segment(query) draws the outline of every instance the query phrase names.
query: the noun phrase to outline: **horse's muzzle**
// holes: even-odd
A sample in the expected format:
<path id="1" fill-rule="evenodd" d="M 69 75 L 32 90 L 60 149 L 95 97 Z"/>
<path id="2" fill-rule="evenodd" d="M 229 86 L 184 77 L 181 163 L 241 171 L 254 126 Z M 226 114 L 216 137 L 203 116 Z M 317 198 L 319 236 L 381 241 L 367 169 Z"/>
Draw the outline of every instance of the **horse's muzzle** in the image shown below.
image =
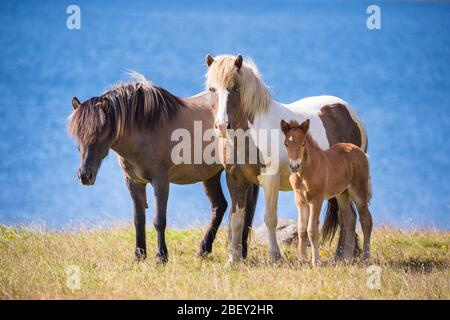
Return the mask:
<path id="1" fill-rule="evenodd" d="M 92 185 L 94 184 L 96 179 L 96 175 L 94 171 L 90 169 L 83 169 L 85 170 L 79 169 L 77 173 L 78 178 L 84 186 L 85 185 Z"/>
<path id="2" fill-rule="evenodd" d="M 227 129 L 230 129 L 230 126 L 228 122 L 220 123 L 216 122 L 215 125 L 216 129 L 219 129 L 220 133 L 220 137 L 225 138 L 227 137 Z"/>
<path id="3" fill-rule="evenodd" d="M 300 165 L 297 161 L 295 162 L 291 162 L 289 165 L 290 171 L 293 172 L 297 172 L 299 169 Z"/>

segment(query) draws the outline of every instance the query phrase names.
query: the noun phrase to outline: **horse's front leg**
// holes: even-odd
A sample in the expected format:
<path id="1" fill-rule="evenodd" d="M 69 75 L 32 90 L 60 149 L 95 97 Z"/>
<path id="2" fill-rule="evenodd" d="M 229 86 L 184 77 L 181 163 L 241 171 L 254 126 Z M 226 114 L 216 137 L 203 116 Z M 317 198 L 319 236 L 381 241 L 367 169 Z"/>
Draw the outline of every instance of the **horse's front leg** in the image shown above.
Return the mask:
<path id="1" fill-rule="evenodd" d="M 307 243 L 308 239 L 307 230 L 310 212 L 309 211 L 309 206 L 303 202 L 300 192 L 296 191 L 295 196 L 296 205 L 298 210 L 298 238 L 299 242 L 298 245 L 300 256 L 300 261 L 304 263 L 307 259 Z"/>
<path id="2" fill-rule="evenodd" d="M 309 209 L 310 213 L 309 218 L 307 231 L 309 240 L 311 244 L 312 250 L 312 264 L 315 268 L 320 265 L 320 252 L 319 248 L 320 244 L 319 241 L 320 237 L 319 233 L 320 215 L 323 199 L 316 199 L 311 201 L 309 205 Z"/>
<path id="3" fill-rule="evenodd" d="M 168 260 L 168 252 L 165 240 L 166 218 L 167 203 L 168 199 L 169 189 L 169 180 L 167 175 L 162 175 L 152 180 L 152 184 L 154 191 L 154 198 L 155 202 L 153 223 L 156 230 L 157 236 L 157 250 L 156 259 L 157 263 L 166 263 Z"/>
<path id="4" fill-rule="evenodd" d="M 268 230 L 269 240 L 269 250 L 271 257 L 272 262 L 275 262 L 281 259 L 281 255 L 280 250 L 278 246 L 276 233 L 277 225 L 277 206 L 280 178 L 278 173 L 274 175 L 267 175 L 263 177 L 263 181 L 262 185 L 264 190 L 265 200 L 265 215 L 264 219 Z"/>
<path id="5" fill-rule="evenodd" d="M 243 231 L 244 223 L 244 218 L 247 201 L 247 197 L 249 193 L 249 188 L 253 187 L 249 182 L 245 180 L 238 174 L 236 169 L 235 173 L 227 173 L 227 180 L 231 198 L 232 200 L 232 207 L 230 223 L 231 237 L 231 243 L 229 263 L 235 263 L 243 259 L 242 248 Z"/>
<path id="6" fill-rule="evenodd" d="M 242 239 L 242 253 L 244 260 L 247 256 L 248 250 L 248 238 L 251 231 L 254 216 L 259 192 L 259 185 L 251 184 L 248 190 L 247 199 L 245 209 L 244 223 Z"/>
<path id="7" fill-rule="evenodd" d="M 204 189 L 207 196 L 211 204 L 211 218 L 210 223 L 203 239 L 200 244 L 200 248 L 198 254 L 200 256 L 204 256 L 212 252 L 212 245 L 215 239 L 217 231 L 219 228 L 223 218 L 225 212 L 227 207 L 227 202 L 224 196 L 220 182 L 220 179 L 222 171 L 219 171 L 216 175 L 209 179 L 203 182 Z"/>
<path id="8" fill-rule="evenodd" d="M 127 177 L 125 180 L 131 196 L 133 202 L 134 210 L 134 221 L 136 233 L 136 238 L 135 255 L 137 260 L 142 260 L 146 258 L 146 245 L 145 224 L 146 222 L 145 211 L 147 207 L 146 196 L 146 185 L 144 184 L 138 183 Z"/>

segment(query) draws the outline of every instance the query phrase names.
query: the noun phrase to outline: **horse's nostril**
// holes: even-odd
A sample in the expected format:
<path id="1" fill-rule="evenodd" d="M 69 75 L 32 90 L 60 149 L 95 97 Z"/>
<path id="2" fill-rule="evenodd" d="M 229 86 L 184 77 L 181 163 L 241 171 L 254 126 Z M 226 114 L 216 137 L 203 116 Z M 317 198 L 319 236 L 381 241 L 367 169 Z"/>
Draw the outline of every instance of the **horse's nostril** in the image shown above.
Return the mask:
<path id="1" fill-rule="evenodd" d="M 86 179 L 89 180 L 91 179 L 93 175 L 92 172 L 93 171 L 88 171 L 85 176 L 86 176 Z"/>

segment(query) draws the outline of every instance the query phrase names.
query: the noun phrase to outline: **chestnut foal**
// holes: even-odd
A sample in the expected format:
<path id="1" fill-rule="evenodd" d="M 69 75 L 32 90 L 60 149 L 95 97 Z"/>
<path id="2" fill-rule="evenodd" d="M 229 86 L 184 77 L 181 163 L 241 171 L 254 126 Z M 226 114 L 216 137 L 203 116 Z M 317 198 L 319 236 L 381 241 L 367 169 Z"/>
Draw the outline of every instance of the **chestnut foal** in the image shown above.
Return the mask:
<path id="1" fill-rule="evenodd" d="M 370 239 L 372 228 L 372 221 L 368 206 L 371 196 L 371 188 L 368 159 L 365 153 L 356 145 L 348 143 L 337 143 L 327 150 L 322 150 L 308 132 L 310 122 L 309 118 L 300 124 L 294 120 L 288 122 L 281 120 L 281 129 L 285 136 L 285 144 L 287 148 L 291 173 L 290 178 L 291 186 L 295 193 L 295 199 L 299 214 L 298 225 L 300 254 L 302 260 L 306 260 L 307 236 L 313 249 L 312 256 L 312 263 L 314 267 L 320 264 L 319 249 L 319 220 L 323 201 L 333 197 L 337 198 L 339 205 L 341 218 L 345 220 L 354 215 L 351 209 L 351 202 L 354 202 L 358 211 L 364 238 L 363 254 L 366 259 L 370 257 Z M 356 222 L 353 228 L 345 233 L 344 259 L 351 259 L 354 250 Z"/>

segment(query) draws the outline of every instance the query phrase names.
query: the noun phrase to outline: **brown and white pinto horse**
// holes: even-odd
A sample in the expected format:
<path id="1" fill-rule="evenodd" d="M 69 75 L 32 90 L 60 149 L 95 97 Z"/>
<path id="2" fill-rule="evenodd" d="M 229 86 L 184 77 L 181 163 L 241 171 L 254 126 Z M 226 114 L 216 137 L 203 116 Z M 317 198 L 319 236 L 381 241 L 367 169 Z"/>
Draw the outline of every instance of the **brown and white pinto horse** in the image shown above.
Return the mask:
<path id="1" fill-rule="evenodd" d="M 368 206 L 372 195 L 369 170 L 369 163 L 366 154 L 356 145 L 348 143 L 339 143 L 334 145 L 327 150 L 322 150 L 313 139 L 309 133 L 310 120 L 308 119 L 300 124 L 295 120 L 288 122 L 282 120 L 280 124 L 281 129 L 285 136 L 284 143 L 287 149 L 290 169 L 292 173 L 289 178 L 295 195 L 295 200 L 298 210 L 298 228 L 300 256 L 304 261 L 307 256 L 307 239 L 308 237 L 312 248 L 312 263 L 314 267 L 320 264 L 319 247 L 319 221 L 322 204 L 325 199 L 336 197 L 338 202 L 342 206 L 349 205 L 351 200 L 357 207 L 364 236 L 364 244 L 363 251 L 365 260 L 370 257 L 370 239 L 372 228 L 372 221 Z M 352 258 L 345 255 L 354 252 L 355 234 L 348 229 L 346 236 L 344 249 L 344 259 Z M 347 220 L 347 216 L 341 218 Z"/>
<path id="2" fill-rule="evenodd" d="M 273 100 L 269 90 L 261 80 L 257 67 L 251 60 L 243 61 L 242 56 L 221 55 L 214 58 L 207 54 L 206 61 L 208 68 L 206 75 L 206 88 L 218 94 L 218 104 L 215 112 L 215 125 L 221 136 L 229 140 L 231 129 L 253 130 L 250 140 L 263 155 L 263 160 L 255 164 L 227 164 L 226 168 L 229 173 L 229 186 L 232 202 L 231 234 L 232 232 L 230 263 L 241 259 L 239 248 L 244 217 L 247 189 L 254 183 L 263 186 L 265 198 L 265 221 L 269 235 L 269 250 L 272 260 L 277 261 L 281 256 L 276 237 L 278 192 L 291 190 L 287 152 L 283 145 L 283 138 L 279 128 L 281 119 L 295 119 L 301 122 L 308 118 L 311 120 L 310 132 L 321 148 L 326 149 L 339 142 L 350 142 L 366 150 L 367 146 L 367 135 L 363 124 L 347 102 L 334 96 L 322 96 L 310 97 L 288 104 L 283 104 Z M 356 216 L 349 202 L 344 207 L 333 198 L 329 202 L 328 210 L 322 234 L 330 238 L 334 234 L 338 221 L 340 228 L 339 242 L 336 253 L 337 257 L 342 256 L 346 231 L 353 234 Z M 241 149 L 232 138 L 227 144 Z M 340 219 L 343 215 L 351 217 L 349 221 Z M 341 212 L 350 210 L 350 214 Z"/>
<path id="3" fill-rule="evenodd" d="M 220 177 L 223 167 L 219 164 L 195 163 L 193 157 L 190 163 L 174 163 L 171 154 L 177 142 L 170 139 L 174 130 L 182 128 L 194 137 L 195 121 L 201 122 L 203 131 L 213 128 L 214 116 L 212 112 L 217 102 L 216 94 L 204 92 L 190 98 L 180 99 L 162 88 L 147 82 L 143 76 L 136 74 L 136 81 L 129 83 L 122 83 L 114 86 L 99 97 L 94 97 L 82 103 L 75 97 L 72 102 L 74 110 L 69 119 L 69 132 L 77 139 L 81 160 L 78 177 L 85 186 L 94 184 L 102 160 L 111 148 L 116 152 L 134 205 L 134 220 L 136 231 L 136 241 L 135 254 L 138 259 L 145 258 L 147 254 L 145 230 L 147 201 L 146 196 L 146 185 L 150 183 L 153 187 L 154 195 L 154 214 L 153 223 L 156 229 L 158 248 L 156 258 L 158 262 L 166 262 L 168 258 L 165 236 L 167 203 L 169 191 L 169 183 L 184 184 L 203 182 L 204 188 L 211 205 L 211 220 L 199 250 L 200 256 L 211 252 L 214 239 L 227 207 L 227 203 L 221 188 Z M 248 226 L 244 232 L 242 248 L 245 257 L 247 236 L 257 200 L 258 186 L 249 189 L 246 219 Z M 201 152 L 211 142 L 204 141 L 199 147 Z"/>

